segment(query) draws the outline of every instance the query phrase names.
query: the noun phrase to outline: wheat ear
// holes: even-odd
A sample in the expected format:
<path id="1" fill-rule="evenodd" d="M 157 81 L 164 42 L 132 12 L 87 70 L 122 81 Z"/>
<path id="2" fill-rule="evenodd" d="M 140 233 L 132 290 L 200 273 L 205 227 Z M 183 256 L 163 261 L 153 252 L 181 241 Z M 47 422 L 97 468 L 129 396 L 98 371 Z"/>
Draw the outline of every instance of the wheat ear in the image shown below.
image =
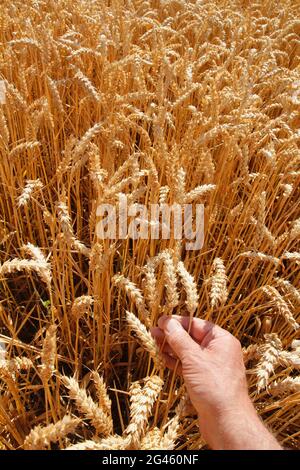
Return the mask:
<path id="1" fill-rule="evenodd" d="M 93 305 L 94 301 L 93 297 L 88 295 L 84 295 L 75 299 L 72 306 L 71 311 L 72 317 L 77 320 L 79 319 L 87 312 L 89 308 Z"/>
<path id="2" fill-rule="evenodd" d="M 110 436 L 99 441 L 87 440 L 80 443 L 69 446 L 64 450 L 71 451 L 75 451 L 88 450 L 93 451 L 93 450 L 97 451 L 110 450 L 125 450 L 128 445 L 129 441 L 128 439 L 117 435 L 113 435 L 115 436 Z"/>
<path id="3" fill-rule="evenodd" d="M 80 422 L 80 419 L 71 417 L 67 415 L 63 417 L 63 419 L 54 424 L 51 424 L 45 427 L 39 426 L 34 427 L 29 434 L 25 439 L 24 444 L 24 449 L 29 450 L 43 450 L 47 448 L 51 443 L 54 443 L 65 437 L 69 434 L 73 434 L 76 428 Z"/>
<path id="4" fill-rule="evenodd" d="M 279 364 L 284 367 L 291 367 L 295 369 L 300 369 L 300 349 L 297 349 L 293 351 L 282 351 L 279 356 L 278 359 Z"/>
<path id="5" fill-rule="evenodd" d="M 261 348 L 261 357 L 256 369 L 257 381 L 257 387 L 259 391 L 268 387 L 269 377 L 274 372 L 274 368 L 278 362 L 278 358 L 282 350 L 282 345 L 280 340 L 275 332 L 270 334 L 264 334 L 265 342 Z"/>
<path id="6" fill-rule="evenodd" d="M 284 317 L 286 321 L 294 330 L 298 330 L 299 329 L 299 325 L 295 319 L 289 308 L 287 304 L 275 287 L 271 286 L 266 286 L 262 287 L 263 292 L 273 301 L 276 308 L 279 314 L 280 314 Z"/>
<path id="7" fill-rule="evenodd" d="M 41 356 L 41 363 L 42 361 L 41 370 L 41 376 L 46 383 L 51 377 L 54 372 L 55 368 L 56 348 L 56 337 L 57 325 L 51 325 L 46 332 L 46 336 L 44 340 L 43 345 Z"/>
<path id="8" fill-rule="evenodd" d="M 279 287 L 280 287 L 288 294 L 291 299 L 300 304 L 300 291 L 295 287 L 287 280 L 286 279 L 276 278 L 277 283 Z"/>
<path id="9" fill-rule="evenodd" d="M 95 385 L 96 391 L 97 391 L 98 403 L 99 405 L 103 410 L 106 414 L 111 415 L 111 401 L 107 392 L 107 389 L 105 383 L 103 379 L 98 373 L 98 372 L 94 371 L 92 374 L 92 379 Z"/>
<path id="10" fill-rule="evenodd" d="M 157 281 L 155 273 L 155 263 L 151 260 L 146 264 L 145 269 L 145 292 L 150 308 L 152 309 L 157 305 L 158 299 L 158 292 Z"/>
<path id="11" fill-rule="evenodd" d="M 18 206 L 20 207 L 27 206 L 27 205 L 35 191 L 39 190 L 39 189 L 43 188 L 43 186 L 42 182 L 38 179 L 34 180 L 31 180 L 27 181 L 25 186 L 21 194 L 18 199 Z"/>
<path id="12" fill-rule="evenodd" d="M 162 369 L 165 365 L 158 347 L 154 339 L 151 334 L 147 329 L 136 316 L 132 313 L 127 311 L 126 314 L 126 318 L 129 326 L 136 334 L 142 345 L 150 355 L 153 360 L 155 365 L 158 369 Z"/>
<path id="13" fill-rule="evenodd" d="M 179 261 L 177 265 L 177 271 L 180 277 L 185 290 L 187 299 L 186 301 L 187 309 L 190 315 L 194 314 L 198 306 L 199 297 L 197 291 L 197 287 L 194 278 L 189 273 L 185 267 L 183 262 Z"/>
<path id="14" fill-rule="evenodd" d="M 177 288 L 177 277 L 175 265 L 170 253 L 167 250 L 158 255 L 158 259 L 159 258 L 163 260 L 163 271 L 167 296 L 166 303 L 167 307 L 171 309 L 175 308 L 179 302 L 179 296 Z"/>
<path id="15" fill-rule="evenodd" d="M 159 428 L 156 427 L 151 430 L 147 432 L 141 441 L 140 449 L 143 450 L 158 450 L 162 449 L 161 444 L 162 434 Z"/>
<path id="16" fill-rule="evenodd" d="M 211 278 L 211 289 L 210 296 L 212 309 L 222 305 L 226 302 L 228 296 L 227 285 L 227 279 L 226 272 L 223 260 L 220 258 L 215 258 L 213 262 L 212 267 L 213 274 Z"/>
<path id="17" fill-rule="evenodd" d="M 124 276 L 120 274 L 119 275 L 115 275 L 112 279 L 114 285 L 124 289 L 131 301 L 136 305 L 139 315 L 146 325 L 149 326 L 150 322 L 149 313 L 145 307 L 145 303 L 143 295 L 140 289 L 131 281 Z"/>
<path id="18" fill-rule="evenodd" d="M 130 409 L 130 416 L 131 418 L 130 423 L 125 431 L 125 435 L 130 436 L 130 446 L 137 449 L 140 445 L 141 438 L 144 433 L 153 405 L 161 390 L 163 385 L 163 380 L 155 375 L 145 379 L 145 384 L 142 389 L 138 383 L 132 383 L 129 391 L 131 404 Z"/>
<path id="19" fill-rule="evenodd" d="M 299 393 L 300 391 L 300 377 L 288 377 L 280 381 L 276 381 L 271 384 L 269 388 L 269 392 L 274 396 L 288 394 Z"/>
<path id="20" fill-rule="evenodd" d="M 84 255 L 88 257 L 90 256 L 90 250 L 80 241 L 75 236 L 71 222 L 71 220 L 66 203 L 64 201 L 60 201 L 57 206 L 58 210 L 58 216 L 61 226 L 64 237 L 67 242 L 71 247 Z"/>
<path id="21" fill-rule="evenodd" d="M 77 381 L 73 378 L 63 376 L 62 380 L 64 384 L 69 390 L 69 397 L 74 400 L 79 411 L 86 416 L 87 419 L 91 421 L 92 424 L 98 433 L 106 436 L 112 433 L 113 424 L 111 418 L 105 413 L 103 409 L 98 406 L 87 394 L 86 390 L 80 387 Z"/>
<path id="22" fill-rule="evenodd" d="M 11 274 L 17 272 L 24 271 L 30 274 L 35 271 L 43 281 L 50 287 L 51 281 L 51 273 L 48 267 L 46 268 L 44 264 L 39 262 L 35 260 L 30 260 L 20 259 L 16 259 L 5 261 L 0 267 L 0 276 L 7 276 L 7 274 Z"/>
<path id="23" fill-rule="evenodd" d="M 205 185 L 198 186 L 188 193 L 186 195 L 183 199 L 183 203 L 185 204 L 189 204 L 193 202 L 195 200 L 209 193 L 215 189 L 216 185 L 212 184 L 203 184 Z"/>
<path id="24" fill-rule="evenodd" d="M 175 446 L 176 441 L 179 435 L 180 425 L 180 419 L 182 416 L 187 403 L 188 398 L 185 393 L 180 400 L 175 410 L 175 415 L 170 422 L 162 438 L 161 443 L 161 449 L 168 450 L 173 450 Z"/>
<path id="25" fill-rule="evenodd" d="M 33 363 L 30 358 L 24 357 L 16 357 L 14 358 L 9 360 L 3 359 L 0 360 L 0 371 L 3 377 L 8 377 L 13 378 L 16 372 L 19 372 L 24 370 L 28 370 L 33 367 L 34 367 Z"/>

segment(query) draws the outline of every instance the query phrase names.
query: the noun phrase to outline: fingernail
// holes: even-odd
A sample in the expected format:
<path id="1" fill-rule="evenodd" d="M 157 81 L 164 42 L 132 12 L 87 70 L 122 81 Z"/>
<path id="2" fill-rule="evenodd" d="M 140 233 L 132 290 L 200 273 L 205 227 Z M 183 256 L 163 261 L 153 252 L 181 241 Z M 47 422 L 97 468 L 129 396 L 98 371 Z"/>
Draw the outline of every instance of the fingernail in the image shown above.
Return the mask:
<path id="1" fill-rule="evenodd" d="M 182 329 L 182 328 L 179 322 L 176 320 L 170 317 L 162 317 L 162 323 L 161 327 L 164 329 L 165 333 L 170 334 L 174 333 L 174 332 Z"/>
<path id="2" fill-rule="evenodd" d="M 158 327 L 162 329 L 163 327 L 164 329 L 164 324 L 166 320 L 168 320 L 169 317 L 165 315 L 163 316 L 161 316 L 158 320 Z"/>

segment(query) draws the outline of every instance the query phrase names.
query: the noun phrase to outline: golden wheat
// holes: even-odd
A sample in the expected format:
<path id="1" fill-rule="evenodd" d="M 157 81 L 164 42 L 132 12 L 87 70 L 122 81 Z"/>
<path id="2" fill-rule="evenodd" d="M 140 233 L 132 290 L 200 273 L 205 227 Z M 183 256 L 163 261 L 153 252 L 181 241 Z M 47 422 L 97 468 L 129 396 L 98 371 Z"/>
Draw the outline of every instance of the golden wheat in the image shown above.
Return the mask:
<path id="1" fill-rule="evenodd" d="M 206 446 L 195 420 L 183 418 L 177 407 L 183 380 L 165 367 L 150 331 L 162 314 L 191 315 L 214 321 L 242 341 L 250 396 L 262 418 L 285 447 L 300 448 L 299 425 L 299 344 L 300 304 L 300 230 L 299 112 L 300 56 L 299 1 L 193 0 L 70 1 L 2 0 L 0 16 L 0 344 L 0 447 L 7 449 L 31 448 L 90 449 L 195 449 Z M 142 203 L 150 213 L 151 204 L 204 204 L 204 240 L 202 250 L 188 250 L 186 240 L 168 239 L 132 239 L 127 233 L 120 240 L 99 238 L 97 206 L 105 202 L 118 210 L 120 199 L 135 207 Z M 137 416 L 131 407 L 132 385 L 158 373 L 164 382 L 141 407 L 146 416 Z"/>

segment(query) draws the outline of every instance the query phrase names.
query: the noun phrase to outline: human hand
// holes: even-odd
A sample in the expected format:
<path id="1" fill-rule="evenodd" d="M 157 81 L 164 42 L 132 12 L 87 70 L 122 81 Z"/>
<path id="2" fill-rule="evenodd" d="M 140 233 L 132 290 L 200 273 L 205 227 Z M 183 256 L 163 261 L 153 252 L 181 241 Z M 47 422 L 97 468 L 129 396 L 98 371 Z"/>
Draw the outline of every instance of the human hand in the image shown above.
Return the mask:
<path id="1" fill-rule="evenodd" d="M 173 315 L 172 317 L 161 317 L 158 322 L 159 328 L 152 328 L 152 333 L 158 343 L 162 347 L 162 351 L 167 367 L 173 369 L 177 366 L 177 372 L 183 375 L 189 396 L 196 410 L 200 414 L 210 411 L 216 412 L 242 400 L 248 399 L 247 385 L 240 342 L 228 332 L 210 322 L 196 318 L 182 317 Z"/>
<path id="2" fill-rule="evenodd" d="M 227 331 L 212 323 L 201 319 L 176 316 L 170 317 L 161 317 L 158 322 L 158 327 L 152 329 L 152 334 L 161 348 L 167 367 L 174 369 L 183 376 L 188 393 L 192 403 L 198 413 L 201 433 L 208 443 L 214 448 L 280 448 L 277 442 L 264 427 L 257 415 L 248 394 L 245 370 L 240 342 Z M 257 443 L 253 442 L 253 432 L 259 432 L 260 438 Z M 261 436 L 265 437 L 265 441 Z"/>

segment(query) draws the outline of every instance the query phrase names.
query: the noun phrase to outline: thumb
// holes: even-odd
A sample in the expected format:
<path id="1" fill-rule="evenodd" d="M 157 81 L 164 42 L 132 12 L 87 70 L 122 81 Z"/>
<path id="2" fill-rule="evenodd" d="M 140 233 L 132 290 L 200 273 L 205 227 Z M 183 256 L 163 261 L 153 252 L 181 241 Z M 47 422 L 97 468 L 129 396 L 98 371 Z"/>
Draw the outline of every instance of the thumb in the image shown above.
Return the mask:
<path id="1" fill-rule="evenodd" d="M 158 321 L 158 325 L 163 331 L 165 335 L 167 341 L 169 345 L 177 356 L 181 361 L 188 355 L 193 357 L 194 353 L 199 355 L 200 349 L 196 343 L 182 326 L 179 321 L 171 317 L 167 316 L 162 316 Z"/>

